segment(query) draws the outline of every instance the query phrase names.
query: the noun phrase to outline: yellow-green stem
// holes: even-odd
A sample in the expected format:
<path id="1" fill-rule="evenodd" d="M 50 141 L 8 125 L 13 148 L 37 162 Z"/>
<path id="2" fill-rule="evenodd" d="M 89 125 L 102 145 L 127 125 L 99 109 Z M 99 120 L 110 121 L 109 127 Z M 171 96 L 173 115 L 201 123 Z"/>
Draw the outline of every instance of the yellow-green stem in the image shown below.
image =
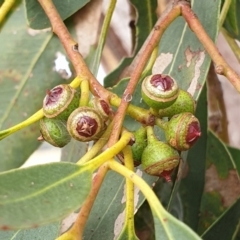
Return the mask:
<path id="1" fill-rule="evenodd" d="M 84 164 L 85 167 L 88 168 L 93 171 L 110 159 L 117 155 L 123 148 L 127 146 L 129 142 L 132 137 L 132 134 L 129 132 L 124 132 L 121 137 L 119 141 L 115 144 L 109 148 L 104 151 L 104 152 L 100 154 L 96 157 Z M 76 163 L 79 165 L 83 165 L 80 160 Z"/>
<path id="2" fill-rule="evenodd" d="M 224 22 L 229 9 L 231 4 L 232 0 L 225 0 L 222 8 L 219 20 L 219 28 L 220 28 L 222 27 Z"/>
<path id="3" fill-rule="evenodd" d="M 152 210 L 157 216 L 163 225 L 165 225 L 166 224 L 164 220 L 165 216 L 165 210 L 152 190 L 145 181 L 132 171 L 123 166 L 115 161 L 109 161 L 108 164 L 109 168 L 117 172 L 123 176 L 131 181 L 139 188 L 146 198 Z M 169 239 L 171 239 L 171 236 L 169 236 Z"/>
<path id="4" fill-rule="evenodd" d="M 156 118 L 155 123 L 157 126 L 164 130 L 166 129 L 167 124 L 168 123 L 159 118 Z"/>
<path id="5" fill-rule="evenodd" d="M 92 70 L 91 68 L 93 74 L 96 75 L 98 70 L 102 54 L 102 51 L 105 44 L 106 38 L 111 20 L 114 9 L 117 1 L 115 0 L 111 0 L 105 17 L 99 38 L 99 40 L 97 50 L 92 62 L 91 62 L 90 66 L 92 66 Z"/>
<path id="6" fill-rule="evenodd" d="M 6 137 L 23 128 L 26 127 L 31 124 L 38 121 L 39 120 L 44 117 L 43 111 L 42 109 L 40 110 L 24 121 L 12 127 L 2 131 L 0 131 L 0 140 L 1 140 Z"/>
<path id="7" fill-rule="evenodd" d="M 126 201 L 125 216 L 125 220 L 124 225 L 122 229 L 122 233 L 119 235 L 124 234 L 127 228 L 129 240 L 130 238 L 133 239 L 133 236 L 136 237 L 135 235 L 134 218 L 134 185 L 132 181 L 128 179 L 126 179 Z M 126 146 L 123 150 L 124 159 L 124 163 L 126 168 L 132 171 L 134 170 L 134 166 L 133 162 L 132 151 L 130 146 Z"/>
<path id="8" fill-rule="evenodd" d="M 147 65 L 142 73 L 141 78 L 145 77 L 148 73 L 149 72 L 151 71 L 153 66 L 155 62 L 157 57 L 158 57 L 158 50 L 159 46 L 157 45 L 153 51 L 149 60 L 147 64 Z"/>
<path id="9" fill-rule="evenodd" d="M 117 162 L 115 161 L 108 161 L 107 163 L 110 169 L 111 169 L 132 181 L 140 190 L 146 198 L 150 206 L 152 212 L 156 220 L 157 218 L 165 231 L 166 235 L 164 239 L 173 239 L 171 228 L 172 226 L 174 229 L 174 225 L 179 227 L 180 229 L 185 228 L 189 228 L 187 229 L 188 235 L 189 233 L 188 239 L 201 239 L 194 232 L 183 223 L 179 221 L 165 210 L 153 191 L 152 190 L 146 182 L 140 177 L 132 171 L 123 166 Z M 177 227 L 176 230 L 177 232 Z"/>
<path id="10" fill-rule="evenodd" d="M 72 81 L 69 85 L 73 88 L 75 88 L 75 89 L 79 87 L 83 79 L 80 77 L 78 76 L 73 80 Z"/>
<path id="11" fill-rule="evenodd" d="M 7 14 L 11 9 L 16 1 L 17 0 L 5 0 L 0 8 L 0 25 L 1 25 Z"/>
<path id="12" fill-rule="evenodd" d="M 80 87 L 81 89 L 81 93 L 80 102 L 79 106 L 87 106 L 89 101 L 90 93 L 89 86 L 89 82 L 86 80 L 82 80 Z"/>

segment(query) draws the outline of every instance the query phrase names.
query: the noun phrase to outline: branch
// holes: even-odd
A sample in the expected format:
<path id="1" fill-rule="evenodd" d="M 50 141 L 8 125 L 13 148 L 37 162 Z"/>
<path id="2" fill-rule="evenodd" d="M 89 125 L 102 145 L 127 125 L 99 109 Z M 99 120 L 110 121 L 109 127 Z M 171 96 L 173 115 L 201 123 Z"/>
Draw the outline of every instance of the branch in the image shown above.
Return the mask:
<path id="1" fill-rule="evenodd" d="M 119 107 L 114 118 L 114 122 L 113 131 L 108 144 L 110 146 L 117 142 L 119 137 L 123 122 L 128 106 L 132 99 L 132 96 L 137 85 L 142 72 L 151 55 L 152 52 L 159 42 L 163 34 L 166 29 L 180 14 L 180 6 L 177 4 L 175 2 L 179 2 L 175 0 L 173 5 L 172 2 L 169 6 L 158 20 L 154 27 L 145 43 L 138 54 L 141 57 L 137 57 L 138 61 L 136 64 L 126 89 L 125 90 Z"/>
<path id="2" fill-rule="evenodd" d="M 215 65 L 215 70 L 218 74 L 223 75 L 229 80 L 239 93 L 240 91 L 240 78 L 237 74 L 224 59 L 221 55 L 214 43 L 208 35 L 203 27 L 197 17 L 188 4 L 181 3 L 181 7 L 182 15 L 185 19 L 189 26 L 191 30 L 195 33 L 199 40 L 201 42 L 213 61 Z"/>
<path id="3" fill-rule="evenodd" d="M 58 36 L 61 42 L 65 49 L 67 54 L 75 69 L 76 73 L 80 78 L 80 79 L 84 79 L 89 81 L 90 88 L 92 93 L 96 96 L 100 96 L 103 98 L 107 99 L 110 97 L 111 93 L 104 88 L 97 80 L 90 71 L 81 55 L 78 51 L 78 44 L 74 41 L 69 33 L 52 1 L 53 0 L 38 0 L 45 12 L 49 19 L 51 23 L 53 32 Z"/>

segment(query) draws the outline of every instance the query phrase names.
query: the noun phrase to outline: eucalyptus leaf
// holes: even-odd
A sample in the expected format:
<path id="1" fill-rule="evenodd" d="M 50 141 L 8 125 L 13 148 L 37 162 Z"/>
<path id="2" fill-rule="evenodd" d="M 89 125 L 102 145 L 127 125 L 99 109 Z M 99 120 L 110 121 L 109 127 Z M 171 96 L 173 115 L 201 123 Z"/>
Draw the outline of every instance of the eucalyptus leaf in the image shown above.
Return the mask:
<path id="1" fill-rule="evenodd" d="M 235 232 L 238 230 L 239 226 L 240 206 L 240 199 L 238 199 L 232 206 L 227 209 L 222 214 L 207 230 L 207 231 L 203 233 L 201 237 L 205 240 L 220 239 L 234 239 Z"/>
<path id="2" fill-rule="evenodd" d="M 28 23 L 31 28 L 36 29 L 42 29 L 50 27 L 50 22 L 39 2 L 35 0 L 25 0 L 25 6 L 27 18 Z M 53 0 L 53 3 L 55 6 L 63 21 L 69 17 L 89 2 L 91 0 L 73 0 L 63 1 Z"/>
<path id="3" fill-rule="evenodd" d="M 88 144 L 84 142 L 80 142 L 74 139 L 72 139 L 70 143 L 63 148 L 61 152 L 61 161 L 76 163 L 83 155 L 87 152 Z"/>
<path id="4" fill-rule="evenodd" d="M 58 237 L 60 229 L 60 223 L 57 223 L 53 224 L 49 224 L 44 226 L 31 229 L 24 230 L 10 231 L 0 231 L 0 239 L 3 240 L 28 240 L 32 239 L 37 240 L 52 240 Z"/>
<path id="5" fill-rule="evenodd" d="M 1 30 L 0 39 L 0 50 L 1 54 L 0 69 L 0 94 L 1 98 L 0 109 L 0 129 L 6 129 L 24 120 L 33 114 L 42 107 L 42 102 L 47 90 L 63 82 L 63 78 L 54 70 L 55 65 L 54 61 L 57 53 L 63 53 L 63 49 L 58 39 L 50 31 L 35 31 L 26 27 L 24 8 L 23 3 L 13 10 L 13 13 Z M 0 142 L 0 171 L 4 171 L 21 166 L 39 145 L 37 138 L 40 134 L 38 124 L 36 123 L 6 138 Z"/>
<path id="6" fill-rule="evenodd" d="M 230 146 L 227 146 L 228 150 L 229 151 L 236 166 L 237 172 L 238 170 L 238 174 L 240 177 L 240 149 L 235 148 Z"/>
<path id="7" fill-rule="evenodd" d="M 5 230 L 30 228 L 53 222 L 62 219 L 81 205 L 87 196 L 91 188 L 92 172 L 89 170 L 83 167 L 69 163 L 58 162 L 60 163 L 53 163 L 26 168 L 11 170 L 0 174 L 0 182 L 2 183 L 0 186 L 0 217 L 0 228 Z"/>

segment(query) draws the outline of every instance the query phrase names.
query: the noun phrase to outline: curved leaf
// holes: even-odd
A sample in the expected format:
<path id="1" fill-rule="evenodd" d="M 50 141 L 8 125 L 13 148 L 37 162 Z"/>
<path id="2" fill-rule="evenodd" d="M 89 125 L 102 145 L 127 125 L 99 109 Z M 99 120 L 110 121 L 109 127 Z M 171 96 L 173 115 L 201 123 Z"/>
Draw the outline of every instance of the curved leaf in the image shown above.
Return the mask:
<path id="1" fill-rule="evenodd" d="M 52 240 L 58 237 L 60 228 L 60 224 L 58 223 L 54 224 L 51 224 L 44 226 L 32 229 L 23 230 L 13 231 L 0 231 L 0 239 L 5 240 L 28 240 L 32 239 L 37 240 Z"/>
<path id="2" fill-rule="evenodd" d="M 207 230 L 201 237 L 205 240 L 220 239 L 235 239 L 234 236 L 239 227 L 240 206 L 240 199 L 238 199 L 235 203 L 224 212 L 223 213 Z"/>
<path id="3" fill-rule="evenodd" d="M 238 170 L 238 174 L 240 177 L 240 149 L 235 148 L 230 146 L 227 147 L 229 151 L 236 166 L 237 172 Z"/>
<path id="4" fill-rule="evenodd" d="M 51 26 L 47 16 L 46 15 L 38 1 L 32 0 L 25 0 L 25 4 L 26 12 L 28 23 L 31 28 L 38 29 L 43 29 Z M 53 0 L 53 2 L 58 12 L 63 20 L 65 20 L 66 19 L 72 15 L 90 1 L 91 0 L 73 0 L 63 1 Z"/>
<path id="5" fill-rule="evenodd" d="M 46 31 L 35 31 L 26 27 L 23 5 L 19 5 L 14 11 L 2 29 L 0 36 L 0 50 L 1 54 L 0 69 L 0 129 L 4 129 L 12 126 L 24 120 L 42 107 L 42 101 L 46 93 L 46 90 L 51 88 L 56 85 L 61 83 L 63 79 L 54 69 L 54 62 L 57 52 L 64 52 L 58 39 L 50 32 Z M 39 145 L 37 138 L 40 134 L 38 124 L 34 124 L 1 141 L 0 148 L 0 171 L 4 171 L 21 166 Z"/>
<path id="6" fill-rule="evenodd" d="M 0 228 L 5 230 L 29 228 L 56 221 L 62 219 L 81 205 L 90 191 L 91 185 L 92 172 L 83 167 L 78 166 L 73 164 L 60 162 L 61 163 L 54 163 L 9 171 L 0 174 L 0 182 L 2 183 L 0 186 Z"/>

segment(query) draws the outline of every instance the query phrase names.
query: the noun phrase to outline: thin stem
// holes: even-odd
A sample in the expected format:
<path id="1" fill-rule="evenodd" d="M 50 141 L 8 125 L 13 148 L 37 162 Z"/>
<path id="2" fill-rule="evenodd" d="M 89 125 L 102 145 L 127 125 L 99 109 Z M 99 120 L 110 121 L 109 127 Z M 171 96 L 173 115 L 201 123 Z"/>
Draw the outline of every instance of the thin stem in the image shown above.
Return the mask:
<path id="1" fill-rule="evenodd" d="M 129 104 L 132 99 L 133 94 L 143 70 L 154 49 L 157 45 L 166 28 L 170 25 L 170 23 L 180 15 L 180 7 L 177 5 L 172 6 L 170 3 L 170 6 L 165 12 L 158 20 L 149 36 L 148 40 L 145 43 L 142 49 L 142 51 L 140 50 L 141 57 L 138 58 L 138 62 L 136 65 L 126 89 L 125 89 L 120 106 L 119 107 L 114 118 L 114 123 L 113 132 L 110 138 L 109 142 L 109 146 L 113 145 L 118 140 L 121 129 L 127 108 Z"/>
<path id="2" fill-rule="evenodd" d="M 142 192 L 148 201 L 151 208 L 157 215 L 162 224 L 165 225 L 163 218 L 164 218 L 162 212 L 166 212 L 165 211 L 163 207 L 160 203 L 158 199 L 155 194 L 146 182 L 136 174 L 132 171 L 123 166 L 117 162 L 115 161 L 108 161 L 108 167 L 113 170 L 117 172 L 134 183 Z M 168 238 L 171 239 L 171 238 L 172 237 Z"/>
<path id="3" fill-rule="evenodd" d="M 117 1 L 115 0 L 111 0 L 109 5 L 108 10 L 104 19 L 104 20 L 99 38 L 98 46 L 97 49 L 96 54 L 95 54 L 91 63 L 90 68 L 92 71 L 94 75 L 96 75 L 98 71 L 99 66 L 102 54 L 103 48 L 105 44 L 106 38 L 108 31 L 110 23 L 115 6 Z M 92 69 L 91 67 L 92 65 Z"/>
<path id="4" fill-rule="evenodd" d="M 90 95 L 89 86 L 89 82 L 87 80 L 83 80 L 81 83 L 80 87 L 81 91 L 80 103 L 79 106 L 84 106 L 88 105 Z"/>
<path id="5" fill-rule="evenodd" d="M 118 142 L 109 148 L 104 151 L 104 152 L 100 154 L 96 157 L 84 164 L 85 167 L 88 168 L 93 171 L 110 159 L 111 159 L 119 153 L 123 148 L 127 146 L 132 137 L 132 133 L 128 132 L 125 131 L 122 135 Z M 76 163 L 79 165 L 82 165 L 81 161 L 80 160 Z"/>
<path id="6" fill-rule="evenodd" d="M 38 121 L 39 120 L 44 117 L 43 111 L 42 109 L 40 110 L 24 121 L 12 127 L 2 131 L 0 131 L 0 140 L 1 140 L 17 131 L 25 127 L 26 127 L 31 124 Z"/>
<path id="7" fill-rule="evenodd" d="M 157 57 L 158 57 L 158 48 L 159 50 L 158 44 L 153 51 L 149 60 L 146 67 L 145 68 L 141 76 L 141 78 L 146 76 L 147 75 L 149 71 L 151 71 L 155 62 Z"/>
<path id="8" fill-rule="evenodd" d="M 109 168 L 117 172 L 126 178 L 127 178 L 133 182 L 141 191 L 146 198 L 149 204 L 155 219 L 157 218 L 162 226 L 164 230 L 165 234 L 165 238 L 162 236 L 163 239 L 173 239 L 171 228 L 172 226 L 177 232 L 177 228 L 181 229 L 185 228 L 188 235 L 187 239 L 200 239 L 191 229 L 186 226 L 183 222 L 179 221 L 165 210 L 153 191 L 145 181 L 135 173 L 115 161 L 108 161 L 107 163 Z M 176 228 L 173 227 L 175 226 Z"/>
<path id="9" fill-rule="evenodd" d="M 104 96 L 107 100 L 111 94 L 110 92 L 103 87 L 101 85 L 96 79 L 90 71 L 85 62 L 83 58 L 76 48 L 78 47 L 78 45 L 72 38 L 55 7 L 52 1 L 50 0 L 38 0 L 44 10 L 50 21 L 52 26 L 53 31 L 59 38 L 66 51 L 67 54 L 75 69 L 76 73 L 79 78 L 88 80 L 90 85 L 91 92 L 96 96 L 100 96 L 103 98 Z"/>
<path id="10" fill-rule="evenodd" d="M 186 4 L 182 3 L 181 5 L 182 15 L 185 19 L 189 26 L 191 30 L 195 33 L 199 40 L 203 45 L 206 50 L 215 64 L 215 69 L 217 73 L 225 76 L 232 84 L 236 89 L 239 93 L 240 91 L 240 78 L 237 74 L 224 59 L 219 52 L 217 48 L 214 43 L 208 35 L 203 27 L 195 14 L 192 10 L 188 3 Z"/>
<path id="11" fill-rule="evenodd" d="M 165 122 L 161 119 L 160 118 L 156 118 L 155 123 L 157 126 L 164 130 L 166 129 L 167 123 L 168 122 Z"/>
<path id="12" fill-rule="evenodd" d="M 0 8 L 0 25 L 1 25 L 7 14 L 13 6 L 16 1 L 17 0 L 5 0 Z"/>
<path id="13" fill-rule="evenodd" d="M 225 0 L 222 8 L 219 20 L 219 25 L 220 29 L 222 27 L 224 22 L 229 9 L 231 4 L 232 0 Z"/>
<path id="14" fill-rule="evenodd" d="M 73 80 L 72 81 L 69 85 L 71 86 L 71 87 L 76 89 L 77 88 L 80 86 L 81 82 L 83 79 L 82 79 L 78 76 Z"/>
<path id="15" fill-rule="evenodd" d="M 128 237 L 129 239 L 133 239 L 133 235 L 136 239 L 135 233 L 134 220 L 134 185 L 132 181 L 128 179 L 126 179 L 126 199 L 125 218 L 125 222 L 121 232 L 120 235 L 125 233 L 126 229 L 128 232 Z M 133 162 L 132 151 L 130 146 L 126 146 L 123 150 L 124 159 L 125 167 L 130 170 L 133 171 L 134 171 L 134 166 Z"/>
<path id="16" fill-rule="evenodd" d="M 130 104 L 129 104 L 126 111 L 128 115 L 129 115 L 133 118 L 139 122 L 143 124 L 149 125 L 153 125 L 155 120 L 155 118 L 151 113 L 150 111 L 134 105 Z M 119 107 L 121 103 L 121 99 L 116 95 L 112 95 L 110 99 L 110 103 L 112 106 Z"/>
<path id="17" fill-rule="evenodd" d="M 83 233 L 91 210 L 96 199 L 98 193 L 105 177 L 108 170 L 108 169 L 107 165 L 102 165 L 98 170 L 96 174 L 93 179 L 93 184 L 90 192 L 88 196 L 85 200 L 81 208 L 77 218 L 75 222 L 71 228 L 66 232 L 58 238 L 55 240 L 59 240 L 72 239 L 79 240 L 83 239 Z"/>
<path id="18" fill-rule="evenodd" d="M 226 40 L 231 49 L 238 61 L 240 64 L 240 48 L 234 38 L 231 37 L 227 31 L 223 28 L 222 27 L 221 32 Z"/>
<path id="19" fill-rule="evenodd" d="M 87 152 L 86 153 L 78 162 L 80 164 L 86 163 L 86 162 L 90 160 L 98 154 L 101 149 L 105 146 L 108 140 L 112 130 L 113 125 L 112 121 L 108 126 L 106 130 L 99 140 L 95 143 L 91 149 Z"/>

